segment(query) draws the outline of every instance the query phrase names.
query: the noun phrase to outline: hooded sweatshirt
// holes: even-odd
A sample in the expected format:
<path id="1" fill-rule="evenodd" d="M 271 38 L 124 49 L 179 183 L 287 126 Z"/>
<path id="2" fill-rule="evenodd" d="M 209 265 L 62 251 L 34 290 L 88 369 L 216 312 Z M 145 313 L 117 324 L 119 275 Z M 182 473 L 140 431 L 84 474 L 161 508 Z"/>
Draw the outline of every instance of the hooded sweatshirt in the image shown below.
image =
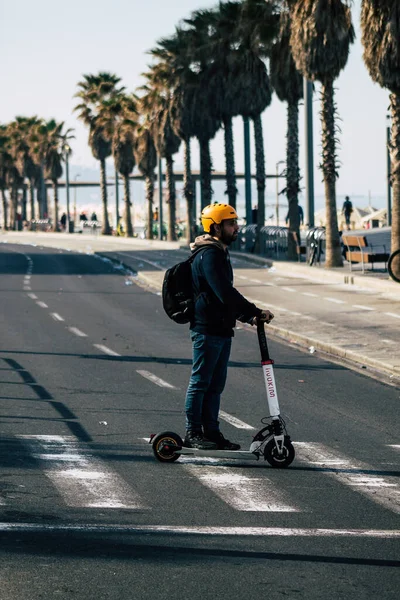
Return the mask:
<path id="1" fill-rule="evenodd" d="M 192 252 L 200 248 L 205 248 L 195 256 L 192 263 L 192 277 L 195 302 L 194 317 L 190 324 L 190 329 L 198 333 L 228 337 L 233 337 L 236 320 L 243 322 L 250 322 L 252 318 L 260 316 L 262 311 L 242 296 L 233 286 L 233 271 L 231 265 L 229 253 L 220 242 L 207 233 L 197 237 L 190 247 Z"/>

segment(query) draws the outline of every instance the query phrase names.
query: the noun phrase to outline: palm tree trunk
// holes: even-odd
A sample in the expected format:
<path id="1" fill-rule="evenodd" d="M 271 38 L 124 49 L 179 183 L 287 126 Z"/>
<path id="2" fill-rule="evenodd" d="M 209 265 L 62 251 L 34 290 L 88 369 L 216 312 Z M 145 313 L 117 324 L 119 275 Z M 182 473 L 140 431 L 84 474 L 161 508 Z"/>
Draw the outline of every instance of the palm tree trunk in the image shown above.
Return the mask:
<path id="1" fill-rule="evenodd" d="M 287 143 L 286 156 L 286 181 L 287 195 L 289 210 L 288 212 L 289 216 L 288 260 L 298 260 L 298 250 L 300 243 L 300 219 L 298 203 L 299 183 L 300 178 L 299 163 L 299 146 L 298 123 L 299 117 L 298 102 L 288 103 L 287 111 L 288 115 Z"/>
<path id="2" fill-rule="evenodd" d="M 111 235 L 111 228 L 109 223 L 108 212 L 107 185 L 106 187 L 106 163 L 104 158 L 100 162 L 100 181 L 102 204 L 102 235 Z"/>
<path id="3" fill-rule="evenodd" d="M 30 208 L 30 218 L 31 220 L 35 219 L 35 190 L 34 181 L 30 179 L 29 184 L 29 188 Z"/>
<path id="4" fill-rule="evenodd" d="M 321 90 L 322 102 L 321 114 L 322 132 L 322 169 L 324 178 L 326 210 L 326 268 L 337 267 L 343 266 L 340 240 L 337 217 L 336 190 L 337 164 L 336 166 L 335 111 L 333 80 L 323 85 Z"/>
<path id="5" fill-rule="evenodd" d="M 147 224 L 146 239 L 153 239 L 153 210 L 154 188 L 154 180 L 153 175 L 148 175 L 145 179 L 146 192 L 147 210 Z"/>
<path id="6" fill-rule="evenodd" d="M 265 223 L 265 190 L 266 186 L 265 182 L 266 178 L 265 169 L 265 159 L 264 150 L 263 131 L 261 118 L 261 114 L 253 118 L 254 126 L 255 150 L 256 173 L 257 193 L 258 202 L 257 213 L 257 232 L 255 246 L 255 253 L 261 253 L 261 230 Z"/>
<path id="7" fill-rule="evenodd" d="M 201 194 L 201 209 L 210 204 L 211 204 L 213 192 L 211 175 L 212 169 L 212 163 L 210 151 L 210 140 L 202 140 L 199 142 L 200 150 L 200 172 Z"/>
<path id="8" fill-rule="evenodd" d="M 133 237 L 133 230 L 131 214 L 130 186 L 129 176 L 123 176 L 124 188 L 124 210 L 125 232 L 125 237 Z"/>
<path id="9" fill-rule="evenodd" d="M 168 193 L 167 197 L 168 213 L 168 224 L 167 241 L 176 241 L 176 231 L 175 227 L 176 223 L 176 195 L 175 182 L 173 170 L 173 160 L 172 155 L 166 155 L 166 182 Z M 160 228 L 162 225 L 160 222 Z"/>
<path id="10" fill-rule="evenodd" d="M 186 202 L 186 221 L 187 239 L 189 243 L 194 241 L 194 224 L 193 213 L 194 191 L 194 183 L 191 170 L 191 149 L 190 138 L 184 141 L 184 185 L 183 189 Z"/>
<path id="11" fill-rule="evenodd" d="M 391 93 L 390 98 L 392 122 L 391 135 L 391 148 L 392 178 L 392 218 L 391 241 L 391 253 L 400 248 L 400 94 Z"/>
<path id="12" fill-rule="evenodd" d="M 38 214 L 40 219 L 43 219 L 45 216 L 45 203 L 46 199 L 45 197 L 46 193 L 43 169 L 42 164 L 39 167 L 39 173 L 37 185 L 37 192 Z"/>
<path id="13" fill-rule="evenodd" d="M 224 121 L 224 131 L 225 153 L 226 175 L 226 181 L 227 187 L 226 194 L 228 195 L 229 203 L 232 206 L 236 209 L 236 202 L 237 192 L 236 181 L 235 160 L 233 136 L 232 118 L 226 118 Z"/>
<path id="14" fill-rule="evenodd" d="M 3 228 L 5 231 L 8 230 L 8 203 L 5 190 L 3 187 L 1 191 L 2 195 L 3 215 Z"/>
<path id="15" fill-rule="evenodd" d="M 21 212 L 22 220 L 23 222 L 27 220 L 27 189 L 25 184 L 23 184 L 22 193 L 22 203 Z"/>
<path id="16" fill-rule="evenodd" d="M 12 231 L 16 230 L 17 224 L 16 218 L 17 208 L 17 197 L 18 193 L 16 187 L 12 185 L 9 192 L 10 198 L 10 230 Z"/>
<path id="17" fill-rule="evenodd" d="M 58 187 L 57 180 L 53 180 L 53 184 L 54 204 L 54 219 L 53 228 L 52 228 L 54 232 L 58 232 L 60 231 L 59 222 L 59 206 L 58 191 Z"/>

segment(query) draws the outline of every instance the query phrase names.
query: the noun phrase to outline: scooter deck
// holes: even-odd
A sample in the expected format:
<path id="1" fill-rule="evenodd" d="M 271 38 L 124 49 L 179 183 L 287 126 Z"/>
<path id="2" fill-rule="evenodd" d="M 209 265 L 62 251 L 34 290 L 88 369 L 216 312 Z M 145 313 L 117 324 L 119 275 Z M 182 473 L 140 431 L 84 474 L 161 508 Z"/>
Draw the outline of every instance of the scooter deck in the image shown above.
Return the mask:
<path id="1" fill-rule="evenodd" d="M 204 450 L 193 448 L 182 447 L 181 449 L 175 451 L 178 455 L 186 456 L 203 457 L 224 459 L 236 459 L 256 461 L 259 460 L 259 456 L 255 453 L 248 451 L 234 450 Z"/>

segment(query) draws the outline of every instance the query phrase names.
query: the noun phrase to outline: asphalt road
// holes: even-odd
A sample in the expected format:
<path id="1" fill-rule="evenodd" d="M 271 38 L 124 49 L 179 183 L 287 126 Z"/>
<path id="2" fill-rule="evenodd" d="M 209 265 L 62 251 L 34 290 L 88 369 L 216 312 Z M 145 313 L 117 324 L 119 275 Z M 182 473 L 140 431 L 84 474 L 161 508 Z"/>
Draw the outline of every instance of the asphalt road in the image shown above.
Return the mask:
<path id="1" fill-rule="evenodd" d="M 270 342 L 281 407 L 297 451 L 296 459 L 288 470 L 276 470 L 260 463 L 183 459 L 171 465 L 158 464 L 144 438 L 166 428 L 183 433 L 183 402 L 190 371 L 191 350 L 187 328 L 173 324 L 163 313 L 159 296 L 133 283 L 111 263 L 88 255 L 52 249 L 8 244 L 0 246 L 0 375 L 1 379 L 0 456 L 0 545 L 1 567 L 0 596 L 3 600 L 73 598 L 118 600 L 181 597 L 196 600 L 227 599 L 240 600 L 249 597 L 320 599 L 398 597 L 400 567 L 398 389 L 284 343 Z M 255 330 L 242 326 L 236 330 L 227 387 L 223 398 L 221 427 L 227 437 L 247 447 L 267 410 Z"/>

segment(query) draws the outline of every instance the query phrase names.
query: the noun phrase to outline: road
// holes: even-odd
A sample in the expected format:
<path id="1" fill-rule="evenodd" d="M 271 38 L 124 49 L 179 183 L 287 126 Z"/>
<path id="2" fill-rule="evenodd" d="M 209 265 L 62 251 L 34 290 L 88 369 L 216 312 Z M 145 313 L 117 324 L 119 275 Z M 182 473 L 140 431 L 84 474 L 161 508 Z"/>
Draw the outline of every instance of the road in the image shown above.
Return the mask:
<path id="1" fill-rule="evenodd" d="M 7 244 L 0 246 L 0 301 L 1 451 L 0 524 L 2 573 L 0 595 L 3 600 L 73 598 L 120 600 L 153 597 L 163 600 L 175 596 L 207 600 L 215 598 L 241 600 L 249 595 L 308 599 L 398 597 L 400 567 L 398 389 L 281 341 L 270 341 L 282 411 L 296 448 L 296 459 L 288 470 L 275 470 L 263 464 L 182 458 L 172 465 L 159 464 L 145 439 L 160 430 L 171 429 L 183 433 L 183 400 L 190 371 L 191 349 L 187 329 L 170 322 L 163 313 L 158 292 L 139 286 L 111 263 L 94 256 L 47 248 Z M 265 412 L 265 397 L 255 330 L 244 326 L 236 329 L 227 387 L 223 399 L 221 428 L 227 436 L 247 447 Z"/>

